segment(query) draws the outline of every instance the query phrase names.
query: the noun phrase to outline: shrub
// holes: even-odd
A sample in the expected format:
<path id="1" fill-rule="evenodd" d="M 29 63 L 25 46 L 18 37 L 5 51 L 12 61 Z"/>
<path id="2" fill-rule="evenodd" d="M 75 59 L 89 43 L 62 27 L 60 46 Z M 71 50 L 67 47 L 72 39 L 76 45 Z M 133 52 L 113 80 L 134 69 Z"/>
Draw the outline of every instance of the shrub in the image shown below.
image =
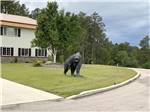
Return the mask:
<path id="1" fill-rule="evenodd" d="M 33 66 L 36 67 L 41 67 L 42 65 L 41 66 L 42 62 L 43 61 L 38 60 L 34 60 L 33 62 Z"/>
<path id="2" fill-rule="evenodd" d="M 29 61 L 25 61 L 25 63 L 31 63 Z"/>
<path id="3" fill-rule="evenodd" d="M 138 67 L 138 61 L 136 59 L 128 57 L 125 61 L 125 66 L 130 67 Z"/>
<path id="4" fill-rule="evenodd" d="M 44 64 L 48 65 L 52 63 L 51 61 L 44 62 L 46 63 Z"/>
<path id="5" fill-rule="evenodd" d="M 46 60 L 45 60 L 40 61 L 44 64 L 45 62 L 46 64 Z"/>
<path id="6" fill-rule="evenodd" d="M 17 57 L 15 57 L 13 61 L 15 63 L 19 62 L 18 61 Z"/>
<path id="7" fill-rule="evenodd" d="M 150 69 L 150 62 L 147 62 L 143 64 L 142 67 L 148 69 Z"/>

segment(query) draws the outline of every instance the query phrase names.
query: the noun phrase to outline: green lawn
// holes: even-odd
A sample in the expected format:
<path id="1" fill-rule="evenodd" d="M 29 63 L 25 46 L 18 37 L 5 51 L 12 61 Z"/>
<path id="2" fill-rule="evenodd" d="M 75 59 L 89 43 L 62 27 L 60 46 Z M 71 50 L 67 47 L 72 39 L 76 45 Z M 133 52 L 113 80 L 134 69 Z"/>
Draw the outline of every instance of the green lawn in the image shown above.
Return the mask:
<path id="1" fill-rule="evenodd" d="M 78 94 L 83 91 L 93 89 L 109 86 L 114 84 L 115 83 L 119 83 L 128 79 L 136 75 L 136 72 L 133 71 L 125 68 L 119 68 L 111 66 L 97 65 L 83 65 L 81 71 L 81 73 L 82 77 L 75 77 L 69 76 L 71 75 L 65 76 L 63 73 L 63 68 L 59 68 L 41 67 L 32 67 L 32 65 L 30 64 L 2 64 L 2 77 L 6 79 L 10 80 L 26 85 L 43 90 L 49 92 L 62 96 L 66 97 L 71 95 Z M 70 74 L 70 73 L 71 72 L 67 73 Z"/>

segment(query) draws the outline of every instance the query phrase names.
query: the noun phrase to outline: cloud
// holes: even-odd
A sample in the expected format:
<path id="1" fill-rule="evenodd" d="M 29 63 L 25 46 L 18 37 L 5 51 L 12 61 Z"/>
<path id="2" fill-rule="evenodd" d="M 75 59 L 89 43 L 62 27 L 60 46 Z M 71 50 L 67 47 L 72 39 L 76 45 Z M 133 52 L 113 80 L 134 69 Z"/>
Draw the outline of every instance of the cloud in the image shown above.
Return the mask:
<path id="1" fill-rule="evenodd" d="M 118 42 L 127 41 L 135 45 L 137 45 L 139 40 L 143 37 L 148 34 L 149 30 L 149 24 L 148 24 L 150 12 L 148 10 L 150 5 L 145 2 L 140 2 L 140 1 L 138 2 L 124 2 L 126 3 L 120 2 L 115 3 L 109 2 L 111 3 L 103 2 L 90 2 L 92 3 L 86 2 L 78 2 L 74 3 L 70 2 L 68 6 L 69 7 L 65 7 L 66 10 L 70 10 L 68 11 L 79 13 L 77 12 L 81 11 L 85 12 L 90 15 L 91 14 L 95 11 L 99 13 L 103 18 L 103 20 L 106 25 L 107 34 L 112 41 L 114 42 Z M 63 7 L 63 5 L 60 6 Z M 132 41 L 135 40 L 137 41 Z"/>
<path id="2" fill-rule="evenodd" d="M 149 0 L 125 0 L 127 1 L 119 0 L 57 0 L 59 7 L 59 9 L 64 9 L 71 12 L 77 13 L 81 11 L 82 11 L 90 15 L 95 11 L 101 16 L 103 17 L 103 20 L 106 25 L 107 34 L 111 41 L 112 40 L 114 42 L 118 42 L 118 43 L 126 41 L 129 42 L 134 45 L 138 45 L 139 42 L 144 36 L 149 34 L 149 23 L 150 15 Z M 26 0 L 21 0 L 21 2 L 26 4 L 26 6 L 33 10 L 33 9 L 37 7 L 42 8 L 46 6 L 46 2 L 52 0 L 38 0 L 38 3 L 37 0 L 28 1 Z"/>
<path id="3" fill-rule="evenodd" d="M 74 3 L 81 2 L 102 2 L 100 3 L 104 2 L 107 3 L 105 2 L 109 3 L 113 3 L 122 2 L 120 3 L 131 2 L 129 3 L 134 2 L 144 2 L 148 3 L 148 0 L 141 0 L 143 1 L 139 0 L 125 0 L 127 1 L 119 0 L 48 0 L 51 1 L 64 2 L 70 2 Z"/>

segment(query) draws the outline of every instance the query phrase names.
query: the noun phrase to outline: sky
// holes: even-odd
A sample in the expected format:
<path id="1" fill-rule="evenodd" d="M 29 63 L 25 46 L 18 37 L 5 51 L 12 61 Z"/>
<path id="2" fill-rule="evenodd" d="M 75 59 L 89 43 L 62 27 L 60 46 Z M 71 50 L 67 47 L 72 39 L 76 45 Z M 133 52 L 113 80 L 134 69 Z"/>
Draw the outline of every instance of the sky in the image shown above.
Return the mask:
<path id="1" fill-rule="evenodd" d="M 121 0 L 57 0 L 59 7 L 59 9 L 64 9 L 65 11 L 69 11 L 74 13 L 78 13 L 81 11 L 87 13 L 87 15 L 91 15 L 92 13 L 96 11 L 103 19 L 103 21 L 105 24 L 106 33 L 109 40 L 115 43 L 129 42 L 131 45 L 138 46 L 139 43 L 141 39 L 147 35 L 149 35 L 150 29 L 149 27 L 150 23 L 149 21 L 150 17 L 150 1 L 148 0 L 125 0 L 127 1 Z M 26 7 L 29 8 L 30 11 L 33 10 L 38 7 L 38 8 L 42 8 L 46 7 L 46 5 L 47 1 L 52 1 L 52 0 L 29 0 L 31 1 L 25 0 L 20 0 L 20 3 L 22 3 L 26 4 Z"/>

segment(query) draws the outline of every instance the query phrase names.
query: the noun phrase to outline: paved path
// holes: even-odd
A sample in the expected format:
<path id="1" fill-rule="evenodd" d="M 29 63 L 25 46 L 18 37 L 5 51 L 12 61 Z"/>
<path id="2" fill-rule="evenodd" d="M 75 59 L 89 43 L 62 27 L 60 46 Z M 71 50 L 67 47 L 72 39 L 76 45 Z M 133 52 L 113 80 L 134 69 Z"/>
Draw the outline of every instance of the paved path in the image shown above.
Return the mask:
<path id="1" fill-rule="evenodd" d="M 22 103 L 32 102 L 36 101 L 47 100 L 53 100 L 61 98 L 61 97 L 45 92 L 40 90 L 25 86 L 14 82 L 10 81 L 0 78 L 0 87 L 2 88 L 0 92 L 1 97 L 0 97 L 2 105 L 4 106 L 5 105 L 15 104 Z"/>
<path id="2" fill-rule="evenodd" d="M 140 72 L 141 72 L 141 77 L 135 81 L 127 85 L 120 88 L 114 89 L 114 90 L 103 93 L 96 94 L 88 97 L 80 98 L 82 99 L 70 100 L 66 100 L 57 102 L 47 101 L 37 102 L 25 104 L 20 105 L 4 109 L 6 111 L 23 112 L 21 111 L 26 112 L 56 112 L 60 111 L 61 112 L 88 112 L 86 111 L 95 112 L 102 112 L 100 111 L 115 112 L 119 111 L 128 112 L 134 112 L 132 111 L 141 112 L 150 112 L 149 107 L 150 107 L 149 102 L 150 84 L 150 70 L 139 69 L 135 69 Z"/>

